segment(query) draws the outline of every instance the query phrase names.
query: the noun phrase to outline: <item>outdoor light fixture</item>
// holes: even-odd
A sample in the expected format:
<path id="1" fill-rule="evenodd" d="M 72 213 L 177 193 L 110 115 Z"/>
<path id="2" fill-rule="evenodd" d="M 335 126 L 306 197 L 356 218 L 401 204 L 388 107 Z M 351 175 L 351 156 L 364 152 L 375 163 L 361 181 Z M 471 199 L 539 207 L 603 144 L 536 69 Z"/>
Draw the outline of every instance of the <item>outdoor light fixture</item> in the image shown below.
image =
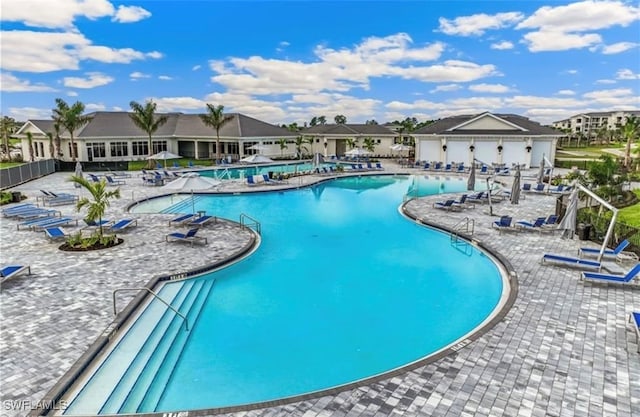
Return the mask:
<path id="1" fill-rule="evenodd" d="M 503 146 L 502 145 L 498 145 L 497 149 L 499 154 L 500 153 L 501 153 L 503 149 Z"/>
<path id="2" fill-rule="evenodd" d="M 475 149 L 475 146 L 473 145 L 472 144 L 469 148 L 469 149 L 472 153 Z"/>
<path id="3" fill-rule="evenodd" d="M 532 148 L 531 146 L 526 146 L 526 149 L 527 153 L 530 153 Z"/>
<path id="4" fill-rule="evenodd" d="M 446 144 L 442 146 L 442 150 L 445 151 L 447 150 L 447 145 Z"/>

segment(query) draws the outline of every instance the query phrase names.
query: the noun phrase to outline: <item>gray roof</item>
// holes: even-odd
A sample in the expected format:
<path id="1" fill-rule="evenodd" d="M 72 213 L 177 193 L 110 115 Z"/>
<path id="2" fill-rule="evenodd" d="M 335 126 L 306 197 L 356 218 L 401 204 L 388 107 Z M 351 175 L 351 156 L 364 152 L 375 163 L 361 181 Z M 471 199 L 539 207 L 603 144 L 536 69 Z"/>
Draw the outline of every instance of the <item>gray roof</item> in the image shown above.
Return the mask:
<path id="1" fill-rule="evenodd" d="M 562 133 L 557 130 L 540 124 L 522 116 L 511 114 L 495 114 L 487 112 L 478 114 L 454 116 L 438 120 L 413 132 L 414 135 L 494 135 L 519 135 L 523 136 L 540 135 L 561 135 Z M 484 115 L 489 115 L 516 126 L 510 129 L 488 130 L 479 129 L 473 130 L 456 130 L 452 128 Z"/>
<path id="2" fill-rule="evenodd" d="M 383 125 L 375 124 L 327 124 L 323 125 L 318 125 L 303 129 L 300 133 L 304 135 L 385 135 L 395 135 L 394 131 Z"/>
<path id="3" fill-rule="evenodd" d="M 77 138 L 109 138 L 120 137 L 129 138 L 142 137 L 147 138 L 147 134 L 135 125 L 129 116 L 129 112 L 95 112 L 87 115 L 92 117 L 90 122 L 73 134 Z M 220 131 L 220 138 L 232 138 L 239 139 L 243 138 L 278 137 L 295 137 L 297 134 L 279 126 L 274 125 L 234 112 L 230 121 L 223 125 Z M 164 114 L 168 115 L 168 121 L 153 134 L 154 137 L 177 137 L 181 138 L 196 137 L 216 138 L 216 130 L 204 124 L 198 114 L 166 113 L 158 113 L 158 115 Z M 28 120 L 45 133 L 53 131 L 53 120 Z M 61 136 L 67 137 L 68 133 L 64 131 Z"/>

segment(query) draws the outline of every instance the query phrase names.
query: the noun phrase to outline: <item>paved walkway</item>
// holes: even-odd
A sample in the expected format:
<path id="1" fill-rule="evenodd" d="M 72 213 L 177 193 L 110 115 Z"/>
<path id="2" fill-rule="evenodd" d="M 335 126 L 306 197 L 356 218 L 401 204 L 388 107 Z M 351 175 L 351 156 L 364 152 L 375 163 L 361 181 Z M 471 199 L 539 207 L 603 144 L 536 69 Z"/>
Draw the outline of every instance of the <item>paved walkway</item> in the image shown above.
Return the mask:
<path id="1" fill-rule="evenodd" d="M 556 204 L 552 196 L 528 195 L 516 207 L 506 202 L 495 205 L 491 217 L 485 205 L 457 213 L 432 209 L 432 202 L 444 199 L 442 195 L 409 201 L 406 209 L 417 217 L 450 227 L 467 215 L 476 221 L 474 237 L 508 258 L 518 274 L 519 290 L 514 306 L 500 323 L 469 345 L 447 357 L 395 377 L 330 396 L 280 406 L 231 414 L 235 416 L 386 416 L 395 415 L 450 416 L 640 416 L 640 356 L 634 333 L 626 322 L 629 311 L 640 308 L 640 289 L 581 283 L 576 270 L 539 264 L 541 252 L 572 254 L 585 242 L 536 233 L 499 233 L 490 226 L 496 215 L 512 215 L 517 221 L 551 213 Z M 61 252 L 39 232 L 16 231 L 16 220 L 0 219 L 0 252 L 3 264 L 17 262 L 31 265 L 33 274 L 7 282 L 0 293 L 0 383 L 2 416 L 24 416 L 72 365 L 112 320 L 111 289 L 124 286 L 140 286 L 161 273 L 178 272 L 233 254 L 251 238 L 232 223 L 219 223 L 202 230 L 210 243 L 205 247 L 166 243 L 163 236 L 172 229 L 166 224 L 172 216 L 159 214 L 137 214 L 139 227 L 123 235 L 126 243 L 113 250 L 82 253 Z M 122 188 L 122 199 L 114 200 L 106 215 L 111 218 L 126 217 L 125 208 L 131 201 L 161 193 L 159 187 L 142 187 L 142 181 L 134 176 Z M 57 173 L 17 187 L 34 201 L 40 189 L 78 193 L 67 180 L 69 174 Z M 321 178 L 310 176 L 292 180 L 291 186 L 302 186 Z M 247 189 L 240 182 L 226 183 L 220 191 Z M 71 206 L 58 206 L 63 213 L 81 217 Z M 123 306 L 132 295 L 119 298 Z"/>

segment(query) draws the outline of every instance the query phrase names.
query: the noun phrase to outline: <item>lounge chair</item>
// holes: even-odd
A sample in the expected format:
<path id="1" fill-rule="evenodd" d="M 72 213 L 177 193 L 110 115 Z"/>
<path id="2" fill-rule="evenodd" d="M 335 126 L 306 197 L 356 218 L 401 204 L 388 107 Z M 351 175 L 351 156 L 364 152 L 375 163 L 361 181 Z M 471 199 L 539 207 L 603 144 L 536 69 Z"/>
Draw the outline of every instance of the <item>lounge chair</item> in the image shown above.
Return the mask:
<path id="1" fill-rule="evenodd" d="M 216 221 L 216 217 L 208 215 L 202 215 L 186 223 L 190 226 L 202 226 L 212 221 Z"/>
<path id="2" fill-rule="evenodd" d="M 68 225 L 73 222 L 77 224 L 78 220 L 68 217 L 61 217 L 57 218 L 53 218 L 49 221 L 36 223 L 30 226 L 29 228 L 34 231 L 41 231 L 47 228 L 51 227 L 55 227 Z"/>
<path id="3" fill-rule="evenodd" d="M 90 181 L 91 179 L 91 182 L 100 182 L 100 178 L 97 177 L 99 176 L 92 174 L 87 174 L 87 178 L 88 176 Z"/>
<path id="4" fill-rule="evenodd" d="M 378 170 L 384 170 L 384 169 L 381 164 L 382 163 L 378 162 L 375 165 L 375 169 Z"/>
<path id="5" fill-rule="evenodd" d="M 270 178 L 268 174 L 262 174 L 263 182 L 268 185 L 277 185 L 281 183 L 279 180 L 277 180 Z"/>
<path id="6" fill-rule="evenodd" d="M 207 244 L 207 239 L 204 237 L 196 236 L 199 229 L 198 227 L 190 229 L 185 233 L 175 232 L 167 234 L 165 238 L 167 242 L 175 241 L 179 241 L 190 242 L 193 247 L 193 242 L 204 242 L 204 244 Z"/>
<path id="7" fill-rule="evenodd" d="M 45 236 L 51 240 L 55 240 L 64 239 L 69 236 L 68 235 L 64 230 L 59 227 L 49 227 L 44 229 Z"/>
<path id="8" fill-rule="evenodd" d="M 83 221 L 86 225 L 85 228 L 96 227 L 105 227 L 109 226 L 112 222 L 111 220 L 104 219 L 95 221 L 87 219 L 83 219 Z"/>
<path id="9" fill-rule="evenodd" d="M 474 204 L 468 201 L 468 194 L 462 194 L 459 200 L 454 200 L 454 204 L 466 209 L 469 208 L 475 208 Z"/>
<path id="10" fill-rule="evenodd" d="M 195 214 L 183 214 L 169 221 L 169 225 L 178 224 L 184 224 L 192 220 L 198 216 Z"/>
<path id="11" fill-rule="evenodd" d="M 117 180 L 112 177 L 109 175 L 105 175 L 105 177 L 107 181 L 107 185 L 111 186 L 115 186 L 122 185 L 126 184 L 126 181 L 119 179 Z"/>
<path id="12" fill-rule="evenodd" d="M 108 231 L 115 232 L 122 231 L 130 227 L 134 227 L 137 226 L 137 219 L 130 218 L 126 218 L 118 221 L 108 227 Z"/>
<path id="13" fill-rule="evenodd" d="M 550 231 L 553 229 L 546 228 L 542 228 L 546 221 L 546 217 L 538 217 L 534 222 L 522 221 L 515 222 L 515 226 L 522 230 L 537 231 L 541 232 L 546 231 Z"/>
<path id="14" fill-rule="evenodd" d="M 633 324 L 636 335 L 636 342 L 638 345 L 638 353 L 640 353 L 640 311 L 635 311 L 629 314 L 629 322 Z"/>
<path id="15" fill-rule="evenodd" d="M 605 249 L 602 257 L 614 258 L 621 254 L 626 247 L 631 243 L 626 239 L 618 244 L 614 249 Z M 582 247 L 578 249 L 578 254 L 580 257 L 585 256 L 595 256 L 599 255 L 601 248 Z"/>
<path id="16" fill-rule="evenodd" d="M 590 260 L 568 256 L 547 253 L 542 256 L 542 263 L 551 262 L 559 263 L 568 266 L 583 268 L 600 269 L 602 265 L 601 263 L 593 260 Z"/>
<path id="17" fill-rule="evenodd" d="M 639 284 L 636 279 L 640 273 L 640 263 L 638 263 L 624 275 L 617 275 L 601 273 L 589 272 L 582 272 L 580 278 L 583 281 L 588 281 L 605 283 L 622 284 Z"/>
<path id="18" fill-rule="evenodd" d="M 16 265 L 9 265 L 7 266 L 3 266 L 0 271 L 0 283 L 3 283 L 23 273 L 27 272 L 27 275 L 31 275 L 30 266 Z"/>
<path id="19" fill-rule="evenodd" d="M 450 199 L 443 202 L 435 202 L 432 207 L 436 208 L 441 209 L 449 211 L 454 210 L 460 210 L 463 208 L 458 205 L 454 205 L 455 201 L 454 199 Z"/>
<path id="20" fill-rule="evenodd" d="M 488 166 L 487 165 L 483 165 L 478 173 L 478 174 L 483 175 L 487 175 L 489 174 L 488 170 Z"/>
<path id="21" fill-rule="evenodd" d="M 524 183 L 522 186 L 521 190 L 527 192 L 531 191 L 531 184 L 529 183 Z"/>
<path id="22" fill-rule="evenodd" d="M 261 185 L 255 180 L 253 175 L 250 175 L 246 177 L 246 179 L 247 185 L 252 186 Z"/>
<path id="23" fill-rule="evenodd" d="M 520 230 L 512 225 L 512 217 L 510 216 L 501 216 L 499 220 L 493 222 L 491 226 L 496 229 L 501 233 L 503 231 L 516 231 Z"/>

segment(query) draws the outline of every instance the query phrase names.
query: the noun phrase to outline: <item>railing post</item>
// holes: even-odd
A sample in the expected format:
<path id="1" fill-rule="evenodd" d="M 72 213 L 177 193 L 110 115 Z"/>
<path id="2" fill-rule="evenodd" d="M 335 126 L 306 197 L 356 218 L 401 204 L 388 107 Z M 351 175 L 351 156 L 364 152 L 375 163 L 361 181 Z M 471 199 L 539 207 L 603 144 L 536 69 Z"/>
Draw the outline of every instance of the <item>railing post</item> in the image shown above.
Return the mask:
<path id="1" fill-rule="evenodd" d="M 189 332 L 189 327 L 187 318 L 176 309 L 168 303 L 153 291 L 151 289 L 144 287 L 135 287 L 133 288 L 118 288 L 112 291 L 113 307 L 114 315 L 117 315 L 116 300 L 116 293 L 120 291 L 146 291 L 174 312 L 180 317 L 182 318 L 185 324 L 185 330 Z"/>

